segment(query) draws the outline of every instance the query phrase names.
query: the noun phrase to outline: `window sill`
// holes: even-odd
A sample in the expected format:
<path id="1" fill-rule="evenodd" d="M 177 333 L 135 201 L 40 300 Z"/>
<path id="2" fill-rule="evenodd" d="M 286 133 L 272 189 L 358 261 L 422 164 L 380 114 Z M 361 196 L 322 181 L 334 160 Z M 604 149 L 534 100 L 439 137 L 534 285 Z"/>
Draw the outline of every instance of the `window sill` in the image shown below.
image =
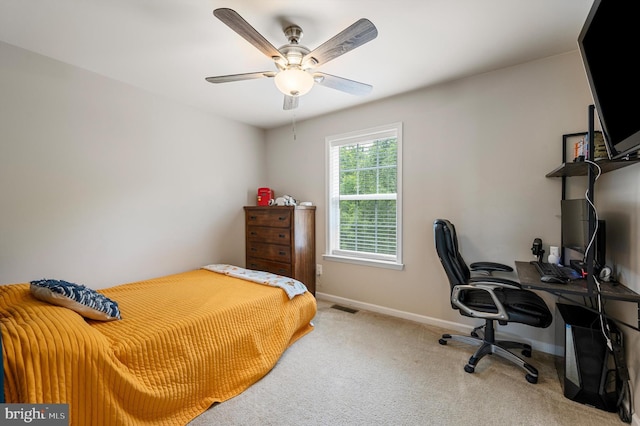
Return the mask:
<path id="1" fill-rule="evenodd" d="M 323 257 L 324 260 L 355 264 L 359 265 L 376 267 L 397 270 L 403 270 L 404 264 L 400 263 L 384 261 L 368 259 L 351 257 L 332 255 L 324 254 Z"/>

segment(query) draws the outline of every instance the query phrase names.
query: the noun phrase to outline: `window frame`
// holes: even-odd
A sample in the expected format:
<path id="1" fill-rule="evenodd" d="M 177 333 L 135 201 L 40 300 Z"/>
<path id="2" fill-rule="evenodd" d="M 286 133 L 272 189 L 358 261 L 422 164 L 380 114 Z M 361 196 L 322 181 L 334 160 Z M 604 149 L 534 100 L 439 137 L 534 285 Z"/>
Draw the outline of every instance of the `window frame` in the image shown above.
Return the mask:
<path id="1" fill-rule="evenodd" d="M 341 262 L 400 270 L 404 268 L 402 261 L 402 139 L 403 130 L 401 122 L 397 122 L 366 129 L 325 137 L 326 195 L 326 248 L 322 259 Z M 367 195 L 356 195 L 348 196 L 349 199 L 396 199 L 396 256 L 362 252 L 352 252 L 339 249 L 340 210 L 338 206 L 339 200 L 332 197 L 335 192 L 335 185 L 339 186 L 339 182 L 334 182 L 332 178 L 336 165 L 332 163 L 332 148 L 339 146 L 350 145 L 387 138 L 395 136 L 397 149 L 396 168 L 396 194 L 377 194 L 382 197 L 371 197 Z"/>

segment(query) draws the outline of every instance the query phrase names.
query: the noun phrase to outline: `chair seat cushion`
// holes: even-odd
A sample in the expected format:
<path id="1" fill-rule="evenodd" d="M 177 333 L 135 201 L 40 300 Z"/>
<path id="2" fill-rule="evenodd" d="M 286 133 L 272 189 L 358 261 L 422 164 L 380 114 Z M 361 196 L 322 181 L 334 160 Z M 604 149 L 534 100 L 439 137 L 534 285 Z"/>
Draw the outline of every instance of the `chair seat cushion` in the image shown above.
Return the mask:
<path id="1" fill-rule="evenodd" d="M 528 290 L 520 290 L 504 288 L 499 288 L 494 290 L 496 295 L 505 308 L 509 316 L 509 322 L 516 322 L 536 327 L 545 328 L 551 324 L 552 320 L 552 315 L 547 306 L 540 296 L 533 292 Z M 472 309 L 483 312 L 496 313 L 497 310 L 489 293 L 483 290 L 468 290 L 463 292 L 460 299 L 464 304 Z"/>

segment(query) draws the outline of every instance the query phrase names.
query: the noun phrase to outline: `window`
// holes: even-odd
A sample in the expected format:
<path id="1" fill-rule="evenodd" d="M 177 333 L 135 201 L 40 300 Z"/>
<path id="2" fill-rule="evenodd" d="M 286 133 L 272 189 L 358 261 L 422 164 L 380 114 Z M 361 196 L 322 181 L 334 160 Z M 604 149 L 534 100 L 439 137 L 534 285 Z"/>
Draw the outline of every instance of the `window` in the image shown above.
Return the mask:
<path id="1" fill-rule="evenodd" d="M 326 259 L 402 269 L 401 244 L 401 168 L 402 122 L 351 133 L 326 137 L 327 148 L 328 184 L 327 244 Z"/>

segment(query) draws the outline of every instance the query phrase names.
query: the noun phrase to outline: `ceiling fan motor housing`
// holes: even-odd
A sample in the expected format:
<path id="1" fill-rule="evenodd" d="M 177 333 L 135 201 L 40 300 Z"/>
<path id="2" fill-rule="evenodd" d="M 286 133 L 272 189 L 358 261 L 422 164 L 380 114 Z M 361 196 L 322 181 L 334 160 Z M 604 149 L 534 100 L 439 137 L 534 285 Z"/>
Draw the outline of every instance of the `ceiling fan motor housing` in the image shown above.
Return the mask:
<path id="1" fill-rule="evenodd" d="M 278 68 L 282 69 L 286 69 L 290 67 L 295 67 L 303 69 L 307 69 L 312 67 L 314 65 L 311 63 L 307 63 L 303 64 L 302 62 L 303 58 L 311 51 L 309 49 L 301 45 L 295 44 L 288 44 L 283 46 L 278 49 L 282 55 L 286 58 L 286 64 L 281 64 L 282 61 L 274 61 L 278 65 L 282 65 L 282 67 L 278 66 Z"/>
<path id="2" fill-rule="evenodd" d="M 287 38 L 288 39 L 290 44 L 298 44 L 300 39 L 303 37 L 303 33 L 302 28 L 296 25 L 292 25 L 290 26 L 289 26 L 284 29 L 284 33 Z"/>

